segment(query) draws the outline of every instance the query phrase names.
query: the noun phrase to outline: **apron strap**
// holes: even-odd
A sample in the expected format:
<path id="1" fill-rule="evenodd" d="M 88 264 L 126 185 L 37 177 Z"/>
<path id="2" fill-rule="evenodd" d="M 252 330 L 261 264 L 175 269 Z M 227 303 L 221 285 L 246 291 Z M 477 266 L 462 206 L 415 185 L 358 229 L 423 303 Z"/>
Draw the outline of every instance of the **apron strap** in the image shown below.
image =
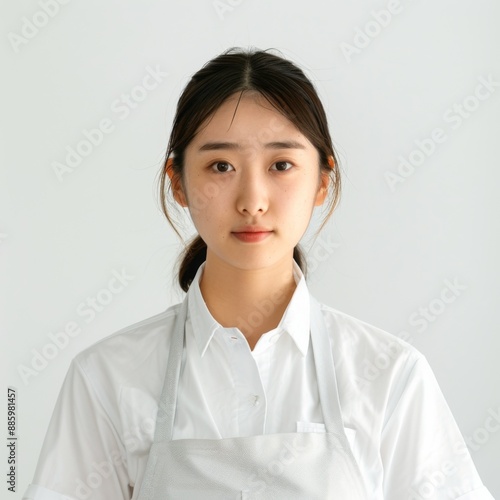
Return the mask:
<path id="1" fill-rule="evenodd" d="M 316 369 L 318 387 L 321 405 L 326 431 L 337 434 L 341 436 L 345 434 L 340 404 L 331 343 L 330 339 L 321 309 L 320 303 L 310 294 L 310 307 L 311 339 L 313 350 Z"/>
<path id="2" fill-rule="evenodd" d="M 180 306 L 171 336 L 165 378 L 162 391 L 159 402 L 157 415 L 154 442 L 160 442 L 172 439 L 177 399 L 177 392 L 181 368 L 181 362 L 185 353 L 184 344 L 185 337 L 184 332 L 187 315 L 188 301 L 188 295 L 186 295 Z"/>
<path id="3" fill-rule="evenodd" d="M 331 342 L 321 309 L 320 303 L 310 294 L 311 314 L 311 340 L 313 344 L 314 357 L 316 368 L 318 387 L 326 432 L 336 434 L 344 451 L 348 458 L 350 463 L 354 466 L 354 473 L 356 474 L 358 487 L 362 488 L 363 479 L 344 429 L 333 357 Z M 360 498 L 367 498 L 363 494 Z"/>

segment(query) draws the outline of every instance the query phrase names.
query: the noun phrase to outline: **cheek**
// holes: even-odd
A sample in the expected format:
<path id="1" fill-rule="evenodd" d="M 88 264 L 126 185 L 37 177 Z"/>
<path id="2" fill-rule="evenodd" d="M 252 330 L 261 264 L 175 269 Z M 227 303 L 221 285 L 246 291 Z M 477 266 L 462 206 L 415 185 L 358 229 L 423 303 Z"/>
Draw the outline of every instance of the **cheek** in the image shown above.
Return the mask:
<path id="1" fill-rule="evenodd" d="M 210 207 L 223 193 L 222 187 L 216 182 L 194 173 L 190 175 L 187 175 L 185 184 L 186 186 L 190 211 L 194 214 L 203 213 L 210 208 Z"/>
<path id="2" fill-rule="evenodd" d="M 216 209 L 215 206 L 218 203 L 220 190 L 214 190 L 214 185 L 208 184 L 200 188 L 195 187 L 188 191 L 189 197 L 189 210 L 193 217 L 204 219 L 208 218 L 207 213 L 212 212 Z"/>
<path id="3" fill-rule="evenodd" d="M 286 206 L 286 212 L 297 214 L 303 214 L 307 208 L 313 201 L 312 194 L 312 189 L 308 188 L 305 183 L 290 187 L 280 193 L 278 200 L 283 210 Z"/>
<path id="4" fill-rule="evenodd" d="M 190 209 L 191 217 L 196 227 L 209 227 L 213 230 L 219 227 L 224 216 L 227 211 L 227 207 L 221 196 L 203 195 L 205 196 L 199 196 L 196 200 L 192 202 Z"/>
<path id="5" fill-rule="evenodd" d="M 292 233 L 302 233 L 308 225 L 310 221 L 313 212 L 315 196 L 313 194 L 312 190 L 298 189 L 293 192 L 289 192 L 286 198 L 282 199 L 282 203 L 280 208 L 280 212 L 287 222 L 286 222 Z"/>

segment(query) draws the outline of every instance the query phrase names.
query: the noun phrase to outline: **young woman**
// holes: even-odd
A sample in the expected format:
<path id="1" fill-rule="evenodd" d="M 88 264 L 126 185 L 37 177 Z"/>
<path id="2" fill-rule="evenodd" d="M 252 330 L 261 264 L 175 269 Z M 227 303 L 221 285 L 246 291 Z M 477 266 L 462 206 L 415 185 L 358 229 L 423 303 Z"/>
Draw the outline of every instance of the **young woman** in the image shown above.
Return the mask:
<path id="1" fill-rule="evenodd" d="M 64 381 L 41 453 L 35 476 L 24 498 L 37 500 L 74 499 L 346 499 L 492 499 L 479 477 L 466 446 L 425 357 L 412 346 L 390 334 L 317 301 L 308 291 L 304 256 L 299 245 L 315 209 L 329 200 L 329 217 L 339 200 L 340 181 L 337 157 L 332 146 L 325 111 L 311 82 L 295 64 L 270 52 L 231 49 L 208 62 L 191 79 L 180 97 L 160 179 L 162 208 L 175 229 L 164 198 L 170 187 L 176 204 L 188 210 L 198 234 L 183 254 L 179 272 L 179 285 L 187 293 L 182 303 L 107 337 L 76 356 Z M 384 368 L 368 376 L 365 366 L 383 354 Z"/>

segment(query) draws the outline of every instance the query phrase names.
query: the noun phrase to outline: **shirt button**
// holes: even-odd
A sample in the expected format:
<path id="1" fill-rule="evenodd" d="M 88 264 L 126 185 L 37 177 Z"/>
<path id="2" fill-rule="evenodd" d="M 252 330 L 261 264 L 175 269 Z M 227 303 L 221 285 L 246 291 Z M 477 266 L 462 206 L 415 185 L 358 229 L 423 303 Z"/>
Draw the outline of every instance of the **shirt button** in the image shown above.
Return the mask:
<path id="1" fill-rule="evenodd" d="M 260 404 L 260 399 L 259 395 L 253 395 L 253 405 L 256 406 Z"/>

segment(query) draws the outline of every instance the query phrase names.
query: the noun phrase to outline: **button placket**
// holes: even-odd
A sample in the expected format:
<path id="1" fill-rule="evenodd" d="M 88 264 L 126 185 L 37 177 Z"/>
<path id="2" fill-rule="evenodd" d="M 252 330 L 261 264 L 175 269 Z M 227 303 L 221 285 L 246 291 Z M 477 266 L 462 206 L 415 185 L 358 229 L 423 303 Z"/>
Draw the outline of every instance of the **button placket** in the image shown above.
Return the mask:
<path id="1" fill-rule="evenodd" d="M 233 330 L 225 333 L 224 340 L 227 347 L 227 353 L 228 357 L 231 362 L 231 367 L 234 383 L 235 407 L 238 423 L 239 431 L 239 435 L 244 436 L 252 435 L 262 433 L 265 425 L 265 394 L 257 364 L 253 358 L 252 353 L 248 344 L 240 332 Z"/>

